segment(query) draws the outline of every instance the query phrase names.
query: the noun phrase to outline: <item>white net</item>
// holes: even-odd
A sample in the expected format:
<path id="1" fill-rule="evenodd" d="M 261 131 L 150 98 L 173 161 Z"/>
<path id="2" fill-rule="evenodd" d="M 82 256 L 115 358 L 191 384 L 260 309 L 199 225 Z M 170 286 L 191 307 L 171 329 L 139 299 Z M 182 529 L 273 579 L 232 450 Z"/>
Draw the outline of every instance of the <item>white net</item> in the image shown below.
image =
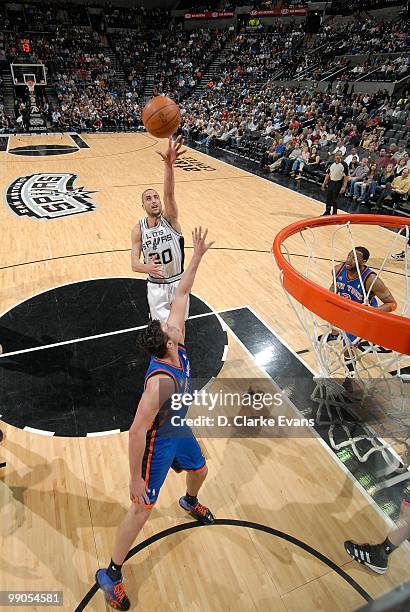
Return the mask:
<path id="1" fill-rule="evenodd" d="M 330 443 L 337 452 L 348 447 L 358 461 L 365 463 L 375 452 L 382 455 L 385 475 L 396 474 L 391 480 L 396 482 L 398 472 L 402 481 L 410 476 L 408 468 L 410 437 L 410 357 L 382 347 L 363 338 L 358 338 L 320 318 L 286 292 L 289 301 L 309 340 L 309 349 L 303 351 L 317 375 L 314 379 L 316 384 L 312 399 L 317 409 L 315 416 L 317 424 L 329 426 L 328 435 Z M 292 266 L 313 282 L 328 289 L 332 285 L 336 287 L 336 269 L 346 258 L 349 251 L 353 251 L 356 265 L 359 269 L 355 247 L 371 243 L 371 226 L 354 225 L 348 222 L 340 225 L 313 229 L 308 227 L 282 243 L 282 253 Z M 397 314 L 408 317 L 409 305 L 409 269 L 407 244 L 410 229 L 406 227 L 396 232 L 378 229 L 383 234 L 378 242 L 377 252 L 371 253 L 369 265 L 375 274 L 371 276 L 371 284 L 367 289 L 359 276 L 365 305 L 370 305 L 373 285 L 379 277 L 391 291 L 398 303 Z M 403 261 L 395 262 L 390 255 L 404 250 Z M 324 257 L 326 253 L 331 253 L 331 257 Z"/>

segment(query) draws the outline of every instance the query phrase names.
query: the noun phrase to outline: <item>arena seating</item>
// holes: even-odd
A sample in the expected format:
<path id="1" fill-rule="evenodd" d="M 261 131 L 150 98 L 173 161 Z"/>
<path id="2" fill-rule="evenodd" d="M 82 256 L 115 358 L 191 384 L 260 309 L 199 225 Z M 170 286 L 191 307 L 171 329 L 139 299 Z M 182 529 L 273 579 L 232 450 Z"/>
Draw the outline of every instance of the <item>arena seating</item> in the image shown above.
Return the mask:
<path id="1" fill-rule="evenodd" d="M 50 129 L 101 130 L 139 129 L 141 125 L 141 110 L 144 105 L 148 78 L 152 81 L 155 92 L 169 95 L 178 101 L 183 111 L 182 134 L 205 147 L 223 149 L 277 171 L 281 164 L 266 163 L 288 155 L 299 146 L 318 147 L 319 162 L 302 173 L 301 180 L 320 182 L 337 142 L 346 149 L 345 156 L 356 146 L 359 158 L 375 158 L 382 147 L 402 146 L 410 150 L 410 107 L 407 91 L 394 96 L 385 95 L 383 84 L 404 82 L 410 71 L 410 40 L 408 22 L 402 19 L 386 22 L 367 16 L 341 23 L 326 22 L 316 36 L 305 35 L 303 24 L 277 22 L 264 33 L 233 33 L 231 28 L 184 30 L 181 23 L 169 24 L 170 14 L 156 9 L 105 7 L 103 15 L 106 33 L 93 31 L 87 6 L 77 7 L 75 11 L 66 6 L 52 13 L 46 4 L 0 6 L 0 70 L 7 71 L 9 62 L 24 61 L 18 39 L 30 28 L 31 53 L 29 60 L 46 64 L 49 82 L 54 86 L 56 97 L 52 104 L 46 96 L 38 102 L 48 116 Z M 372 95 L 353 93 L 349 83 L 365 82 L 380 83 L 380 90 Z M 16 117 L 5 117 L 0 82 L 0 131 L 17 130 Z M 215 67 L 210 78 L 201 85 L 212 63 Z M 276 147 L 282 152 L 274 158 L 267 151 Z M 17 103 L 17 115 L 22 113 L 22 100 Z M 316 91 L 314 85 L 320 82 L 327 85 Z M 191 2 L 182 2 L 179 6 L 189 9 Z M 20 29 L 17 34 L 13 26 L 16 22 Z M 286 150 L 282 151 L 281 140 L 285 141 Z M 239 5 L 229 1 L 226 6 Z M 204 10 L 212 5 L 204 4 Z"/>

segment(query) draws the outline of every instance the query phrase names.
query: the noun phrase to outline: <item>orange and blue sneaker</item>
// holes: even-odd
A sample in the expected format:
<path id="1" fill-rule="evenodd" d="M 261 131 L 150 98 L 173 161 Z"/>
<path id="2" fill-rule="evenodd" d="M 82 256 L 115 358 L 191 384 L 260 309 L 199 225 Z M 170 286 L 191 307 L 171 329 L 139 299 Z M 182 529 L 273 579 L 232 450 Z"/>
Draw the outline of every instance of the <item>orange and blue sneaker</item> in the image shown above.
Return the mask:
<path id="1" fill-rule="evenodd" d="M 204 506 L 197 501 L 193 504 L 189 503 L 185 496 L 184 496 L 179 499 L 179 504 L 182 508 L 188 512 L 195 518 L 199 521 L 204 524 L 210 524 L 214 523 L 215 519 L 210 509 Z"/>
<path id="2" fill-rule="evenodd" d="M 96 573 L 96 582 L 103 591 L 107 602 L 112 608 L 123 611 L 128 611 L 130 608 L 130 602 L 125 592 L 122 580 L 114 581 L 108 576 L 106 569 L 99 569 Z"/>

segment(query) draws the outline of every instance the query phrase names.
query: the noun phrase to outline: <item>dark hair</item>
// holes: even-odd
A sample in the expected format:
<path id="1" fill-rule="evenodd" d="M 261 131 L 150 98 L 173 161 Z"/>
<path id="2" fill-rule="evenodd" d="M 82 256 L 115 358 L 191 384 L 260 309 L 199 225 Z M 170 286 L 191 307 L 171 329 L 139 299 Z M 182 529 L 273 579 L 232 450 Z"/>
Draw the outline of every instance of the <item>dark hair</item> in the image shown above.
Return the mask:
<path id="1" fill-rule="evenodd" d="M 161 358 L 165 356 L 166 352 L 166 344 L 168 340 L 167 334 L 163 331 L 159 320 L 153 320 L 148 325 L 146 329 L 142 331 L 137 340 L 137 344 L 141 346 L 151 354 L 152 354 L 156 357 Z"/>
<path id="2" fill-rule="evenodd" d="M 363 257 L 363 261 L 368 261 L 370 254 L 369 250 L 366 247 L 360 246 L 356 247 L 355 248 L 356 251 L 361 253 Z"/>

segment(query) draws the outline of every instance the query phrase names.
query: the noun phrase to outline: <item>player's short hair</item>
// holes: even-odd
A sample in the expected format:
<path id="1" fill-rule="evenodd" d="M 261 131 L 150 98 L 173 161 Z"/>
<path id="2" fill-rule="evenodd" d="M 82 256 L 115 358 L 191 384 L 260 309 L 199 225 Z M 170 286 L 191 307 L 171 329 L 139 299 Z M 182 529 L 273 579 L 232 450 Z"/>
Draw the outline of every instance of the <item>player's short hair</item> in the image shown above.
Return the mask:
<path id="1" fill-rule="evenodd" d="M 154 320 L 149 323 L 146 329 L 141 332 L 137 340 L 137 344 L 156 357 L 163 358 L 166 353 L 166 346 L 168 339 L 167 334 L 163 331 L 159 320 Z"/>
<path id="2" fill-rule="evenodd" d="M 142 203 L 144 203 L 144 196 L 147 192 L 153 190 L 151 191 L 156 191 L 156 190 L 152 188 L 148 188 L 142 192 L 141 197 Z"/>
<path id="3" fill-rule="evenodd" d="M 363 257 L 363 261 L 368 261 L 370 254 L 369 250 L 365 247 L 361 246 L 354 247 L 356 251 L 361 253 Z"/>

